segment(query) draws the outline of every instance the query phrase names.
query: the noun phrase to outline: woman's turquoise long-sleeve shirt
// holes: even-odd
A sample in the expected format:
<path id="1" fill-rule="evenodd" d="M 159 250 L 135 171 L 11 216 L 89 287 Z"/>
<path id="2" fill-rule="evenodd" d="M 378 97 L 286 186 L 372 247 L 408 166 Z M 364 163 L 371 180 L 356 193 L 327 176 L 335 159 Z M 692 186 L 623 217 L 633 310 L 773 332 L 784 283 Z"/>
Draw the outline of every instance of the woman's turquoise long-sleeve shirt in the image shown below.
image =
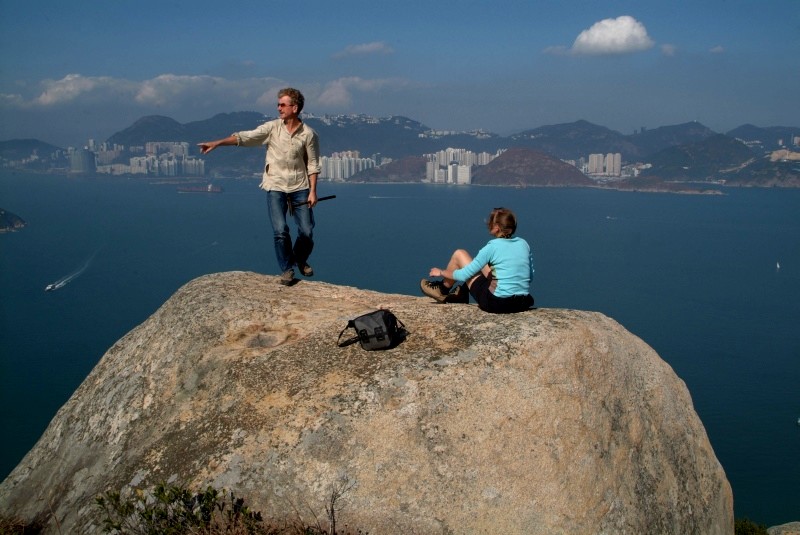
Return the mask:
<path id="1" fill-rule="evenodd" d="M 475 276 L 486 264 L 491 267 L 493 278 L 498 282 L 493 295 L 500 297 L 506 297 L 529 294 L 531 282 L 534 270 L 531 250 L 529 245 L 523 238 L 517 237 L 510 238 L 495 238 L 491 240 L 479 251 L 470 264 L 453 272 L 454 280 L 461 281 L 466 281 Z"/>

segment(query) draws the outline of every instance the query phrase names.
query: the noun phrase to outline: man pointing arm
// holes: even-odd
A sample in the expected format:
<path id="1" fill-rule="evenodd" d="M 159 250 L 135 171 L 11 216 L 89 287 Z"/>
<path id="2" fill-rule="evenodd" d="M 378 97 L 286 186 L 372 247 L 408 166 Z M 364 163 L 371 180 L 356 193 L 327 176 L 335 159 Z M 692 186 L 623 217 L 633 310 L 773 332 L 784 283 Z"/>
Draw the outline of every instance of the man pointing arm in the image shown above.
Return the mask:
<path id="1" fill-rule="evenodd" d="M 266 146 L 266 160 L 260 187 L 267 192 L 268 208 L 273 231 L 276 256 L 281 272 L 281 283 L 288 285 L 294 281 L 294 267 L 298 268 L 301 274 L 308 277 L 313 276 L 313 270 L 307 262 L 314 245 L 313 238 L 314 218 L 312 209 L 317 203 L 317 180 L 320 170 L 318 137 L 315 131 L 303 123 L 299 116 L 304 104 L 304 98 L 301 92 L 293 88 L 285 88 L 278 92 L 278 119 L 266 122 L 253 130 L 237 132 L 225 138 L 198 144 L 202 154 L 207 154 L 219 146 Z M 293 245 L 286 218 L 290 205 L 295 207 L 291 212 L 297 227 L 297 237 Z"/>

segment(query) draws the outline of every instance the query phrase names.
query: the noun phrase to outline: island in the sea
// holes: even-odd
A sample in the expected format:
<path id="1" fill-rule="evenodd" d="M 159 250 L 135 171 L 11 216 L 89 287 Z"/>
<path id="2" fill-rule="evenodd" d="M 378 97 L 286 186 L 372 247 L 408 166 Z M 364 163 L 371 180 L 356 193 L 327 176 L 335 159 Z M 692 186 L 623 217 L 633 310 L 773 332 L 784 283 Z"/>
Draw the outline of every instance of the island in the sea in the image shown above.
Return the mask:
<path id="1" fill-rule="evenodd" d="M 22 228 L 27 224 L 24 220 L 15 214 L 0 208 L 0 233 L 5 232 L 12 232 Z"/>

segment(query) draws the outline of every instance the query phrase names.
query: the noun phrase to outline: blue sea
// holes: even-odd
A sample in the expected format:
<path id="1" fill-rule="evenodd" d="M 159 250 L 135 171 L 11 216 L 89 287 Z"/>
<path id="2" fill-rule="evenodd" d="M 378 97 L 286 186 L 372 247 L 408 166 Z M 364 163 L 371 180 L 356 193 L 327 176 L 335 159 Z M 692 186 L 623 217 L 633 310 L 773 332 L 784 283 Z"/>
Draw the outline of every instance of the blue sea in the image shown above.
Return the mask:
<path id="1" fill-rule="evenodd" d="M 719 196 L 655 194 L 584 189 L 467 187 L 424 185 L 347 185 L 322 182 L 319 195 L 337 195 L 315 208 L 317 245 L 311 260 L 320 281 L 417 296 L 419 279 L 433 266 L 442 266 L 456 246 L 475 251 L 489 239 L 483 220 L 494 206 L 514 208 L 520 221 L 518 233 L 532 244 L 536 271 L 532 290 L 538 307 L 566 307 L 604 312 L 651 345 L 685 382 L 733 488 L 735 514 L 770 526 L 800 519 L 800 190 L 762 189 L 727 189 Z M 203 274 L 239 269 L 277 275 L 264 196 L 254 180 L 218 180 L 224 194 L 177 193 L 176 186 L 123 179 L 76 179 L 53 176 L 19 175 L 0 172 L 0 207 L 20 215 L 28 224 L 22 231 L 0 235 L 0 426 L 6 438 L 0 442 L 0 478 L 4 478 L 30 449 L 60 407 L 114 342 L 149 316 L 183 284 Z M 44 292 L 50 283 L 62 283 L 58 291 Z"/>

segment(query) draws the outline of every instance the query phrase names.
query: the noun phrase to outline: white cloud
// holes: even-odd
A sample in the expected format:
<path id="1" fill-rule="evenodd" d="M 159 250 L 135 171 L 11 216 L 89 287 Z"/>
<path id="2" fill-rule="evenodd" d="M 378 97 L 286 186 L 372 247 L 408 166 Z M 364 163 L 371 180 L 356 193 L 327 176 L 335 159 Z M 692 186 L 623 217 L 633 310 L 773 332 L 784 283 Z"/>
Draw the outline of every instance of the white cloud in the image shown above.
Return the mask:
<path id="1" fill-rule="evenodd" d="M 0 94 L 0 110 L 7 121 L 14 117 L 17 124 L 12 130 L 9 122 L 1 127 L 21 133 L 43 117 L 70 117 L 73 128 L 87 117 L 86 110 L 94 110 L 90 129 L 105 135 L 119 129 L 126 122 L 145 115 L 165 114 L 179 121 L 195 120 L 225 111 L 258 111 L 274 115 L 278 90 L 291 84 L 278 78 L 256 77 L 237 79 L 205 75 L 194 76 L 165 73 L 142 81 L 108 77 L 91 77 L 73 73 L 58 80 L 46 80 L 29 87 L 17 87 Z M 397 78 L 371 79 L 356 77 L 343 77 L 330 81 L 297 85 L 306 95 L 306 111 L 317 113 L 337 113 L 353 111 L 370 102 L 383 101 L 388 92 L 394 93 L 417 86 L 413 81 Z"/>
<path id="2" fill-rule="evenodd" d="M 24 100 L 22 96 L 18 94 L 10 94 L 2 93 L 0 96 L 0 107 L 9 108 L 20 108 L 24 106 Z"/>
<path id="3" fill-rule="evenodd" d="M 602 55 L 623 54 L 646 50 L 654 46 L 654 41 L 650 38 L 644 25 L 630 16 L 621 16 L 615 19 L 604 19 L 594 24 L 588 29 L 581 32 L 572 45 L 571 53 L 577 55 Z"/>
<path id="4" fill-rule="evenodd" d="M 338 52 L 333 55 L 334 58 L 339 59 L 351 56 L 356 56 L 376 54 L 390 54 L 395 51 L 387 44 L 381 41 L 352 45 L 347 46 L 344 50 Z"/>
<path id="5" fill-rule="evenodd" d="M 723 47 L 718 45 L 710 49 L 709 52 L 713 54 L 717 54 L 724 53 L 724 49 Z"/>
<path id="6" fill-rule="evenodd" d="M 101 99 L 110 94 L 129 94 L 135 89 L 130 81 L 106 77 L 85 77 L 79 74 L 69 74 L 59 80 L 44 80 L 41 84 L 43 88 L 42 92 L 26 105 L 36 105 L 46 107 L 64 104 L 80 99 L 92 100 Z"/>
<path id="7" fill-rule="evenodd" d="M 675 45 L 669 44 L 662 44 L 660 48 L 664 56 L 672 57 L 675 56 L 676 52 L 677 52 L 677 48 Z"/>
<path id="8" fill-rule="evenodd" d="M 253 78 L 234 80 L 204 75 L 200 76 L 189 76 L 170 74 L 163 74 L 147 80 L 139 81 L 108 77 L 88 77 L 78 74 L 70 74 L 59 80 L 45 80 L 41 82 L 38 94 L 26 97 L 20 94 L 0 94 L 0 105 L 9 108 L 27 109 L 40 108 L 53 108 L 67 105 L 109 103 L 118 106 L 132 106 L 146 110 L 165 107 L 196 108 L 212 105 L 226 104 L 222 108 L 252 108 L 259 102 L 259 98 L 267 89 L 272 104 L 278 89 L 284 85 L 276 78 Z"/>
<path id="9" fill-rule="evenodd" d="M 260 109 L 272 110 L 276 109 L 276 105 L 278 100 L 278 92 L 288 86 L 284 83 L 279 83 L 273 80 L 271 85 L 265 88 L 263 85 L 261 88 L 261 93 L 256 102 Z M 309 95 L 308 95 L 306 90 L 301 91 L 306 99 L 305 108 L 309 107 L 308 106 Z"/>
<path id="10" fill-rule="evenodd" d="M 405 82 L 394 79 L 378 79 L 370 80 L 357 77 L 345 77 L 329 82 L 323 89 L 317 100 L 321 106 L 340 107 L 344 107 L 348 106 L 353 102 L 353 92 L 376 92 L 388 86 L 395 86 L 406 85 Z"/>
<path id="11" fill-rule="evenodd" d="M 198 98 L 225 90 L 229 83 L 224 79 L 205 75 L 199 76 L 191 76 L 168 74 L 163 74 L 141 83 L 135 97 L 136 102 L 146 105 L 164 106 L 179 99 Z"/>

